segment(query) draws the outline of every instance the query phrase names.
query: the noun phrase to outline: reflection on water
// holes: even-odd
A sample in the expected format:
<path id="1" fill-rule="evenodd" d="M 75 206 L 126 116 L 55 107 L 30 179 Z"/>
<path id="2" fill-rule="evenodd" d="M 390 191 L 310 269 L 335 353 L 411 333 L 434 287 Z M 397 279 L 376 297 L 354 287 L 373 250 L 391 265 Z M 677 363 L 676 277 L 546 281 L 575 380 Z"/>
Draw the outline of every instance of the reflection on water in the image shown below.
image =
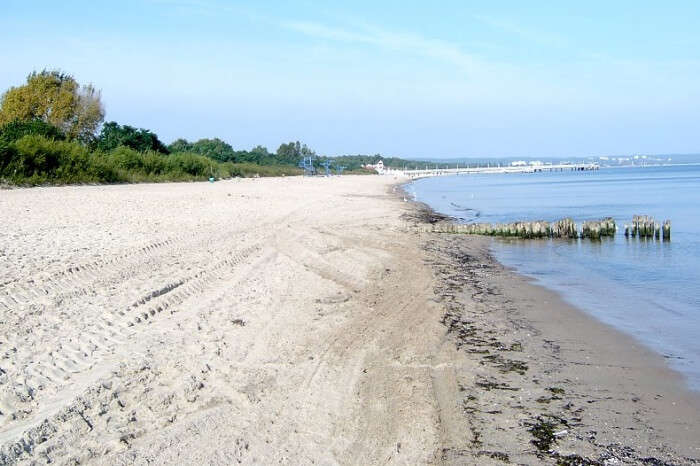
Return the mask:
<path id="1" fill-rule="evenodd" d="M 506 222 L 518 220 L 554 220 L 570 216 L 577 222 L 611 216 L 615 218 L 620 229 L 616 237 L 597 242 L 570 240 L 495 240 L 493 248 L 498 259 L 561 294 L 570 302 L 584 309 L 599 319 L 635 336 L 643 342 L 671 359 L 671 364 L 686 375 L 691 386 L 700 390 L 700 285 L 700 166 L 605 169 L 596 172 L 577 172 L 439 177 L 417 180 L 410 187 L 417 199 L 444 213 L 466 222 Z M 673 222 L 671 242 L 624 238 L 622 227 L 635 214 L 650 214 L 659 221 L 668 218 Z"/>

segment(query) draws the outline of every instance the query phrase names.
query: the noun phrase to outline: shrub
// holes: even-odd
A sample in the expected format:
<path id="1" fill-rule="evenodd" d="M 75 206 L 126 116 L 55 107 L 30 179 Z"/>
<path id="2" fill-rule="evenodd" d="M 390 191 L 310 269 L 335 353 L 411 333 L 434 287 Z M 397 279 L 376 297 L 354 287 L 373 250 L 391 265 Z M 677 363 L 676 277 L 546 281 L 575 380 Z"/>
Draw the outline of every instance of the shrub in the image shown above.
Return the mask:
<path id="1" fill-rule="evenodd" d="M 43 136 L 50 139 L 64 140 L 65 136 L 60 129 L 41 120 L 35 119 L 26 121 L 15 120 L 9 123 L 0 126 L 0 140 L 9 143 L 13 142 L 27 135 L 36 135 Z"/>
<path id="2" fill-rule="evenodd" d="M 204 156 L 186 152 L 184 153 L 180 153 L 172 154 L 167 157 L 167 171 L 176 175 L 188 175 L 196 177 L 208 177 L 217 163 Z"/>
<path id="3" fill-rule="evenodd" d="M 9 160 L 5 158 L 2 174 L 10 179 L 21 180 L 28 177 L 33 184 L 54 180 L 64 182 L 93 181 L 90 175 L 90 155 L 86 148 L 78 143 L 65 141 L 59 141 L 39 135 L 26 135 L 17 140 L 10 145 Z"/>
<path id="4" fill-rule="evenodd" d="M 295 167 L 275 165 L 263 166 L 251 163 L 218 162 L 208 157 L 190 152 L 183 152 L 167 155 L 152 151 L 141 152 L 125 146 L 120 146 L 108 152 L 90 152 L 88 148 L 78 142 L 54 139 L 38 134 L 27 134 L 12 142 L 0 139 L 0 177 L 12 183 L 33 185 L 47 183 L 114 182 L 170 181 L 177 180 L 203 180 L 212 175 L 217 178 L 226 178 L 248 176 L 275 176 L 299 174 L 300 170 Z"/>
<path id="5" fill-rule="evenodd" d="M 119 146 L 108 153 L 106 157 L 110 160 L 114 167 L 129 171 L 135 170 L 140 171 L 143 166 L 142 156 L 139 152 L 131 148 L 124 146 Z"/>
<path id="6" fill-rule="evenodd" d="M 270 176 L 286 176 L 299 175 L 303 172 L 298 167 L 286 165 L 259 165 L 255 163 L 237 163 L 233 166 L 240 172 L 240 176 L 248 177 L 255 176 L 267 177 Z"/>
<path id="7" fill-rule="evenodd" d="M 121 170 L 117 167 L 115 165 L 111 159 L 99 153 L 94 153 L 90 155 L 90 177 L 96 181 L 100 181 L 110 183 L 123 182 L 129 180 L 126 170 Z"/>

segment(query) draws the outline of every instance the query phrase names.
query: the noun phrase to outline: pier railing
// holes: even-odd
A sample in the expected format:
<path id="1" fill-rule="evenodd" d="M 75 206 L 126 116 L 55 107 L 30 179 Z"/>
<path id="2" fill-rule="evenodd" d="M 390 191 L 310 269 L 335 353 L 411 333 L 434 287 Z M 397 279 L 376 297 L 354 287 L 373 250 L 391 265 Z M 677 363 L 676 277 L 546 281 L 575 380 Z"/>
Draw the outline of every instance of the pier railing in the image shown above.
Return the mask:
<path id="1" fill-rule="evenodd" d="M 438 168 L 412 169 L 387 169 L 384 173 L 402 175 L 412 178 L 453 175 L 469 174 L 498 173 L 529 173 L 544 172 L 567 171 L 584 171 L 597 170 L 601 167 L 596 163 L 581 163 L 577 164 L 536 165 L 516 166 L 473 167 Z"/>

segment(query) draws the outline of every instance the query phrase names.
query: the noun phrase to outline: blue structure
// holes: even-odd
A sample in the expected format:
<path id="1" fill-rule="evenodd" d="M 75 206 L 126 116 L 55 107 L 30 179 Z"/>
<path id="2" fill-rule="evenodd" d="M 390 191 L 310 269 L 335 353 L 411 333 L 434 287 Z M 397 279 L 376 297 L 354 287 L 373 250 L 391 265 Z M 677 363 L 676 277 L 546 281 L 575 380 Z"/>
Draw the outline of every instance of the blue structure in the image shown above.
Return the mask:
<path id="1" fill-rule="evenodd" d="M 303 169 L 304 171 L 304 176 L 313 176 L 315 173 L 315 168 L 313 164 L 313 160 L 312 156 L 308 156 L 308 157 L 305 156 L 299 163 L 299 167 Z"/>
<path id="2" fill-rule="evenodd" d="M 321 163 L 321 166 L 325 168 L 325 176 L 327 177 L 331 176 L 330 165 L 331 167 L 331 161 L 329 160 L 325 160 L 325 161 Z"/>

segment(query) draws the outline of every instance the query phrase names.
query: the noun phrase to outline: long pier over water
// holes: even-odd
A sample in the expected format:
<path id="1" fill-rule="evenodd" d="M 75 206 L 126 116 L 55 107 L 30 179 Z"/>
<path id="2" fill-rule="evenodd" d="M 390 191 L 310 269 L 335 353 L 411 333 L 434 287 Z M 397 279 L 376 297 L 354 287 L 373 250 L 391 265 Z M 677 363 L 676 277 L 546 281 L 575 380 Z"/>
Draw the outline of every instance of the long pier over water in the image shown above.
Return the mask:
<path id="1" fill-rule="evenodd" d="M 559 171 L 584 171 L 597 170 L 601 167 L 596 163 L 580 163 L 578 164 L 535 165 L 517 166 L 472 167 L 439 168 L 435 168 L 398 170 L 394 169 L 386 170 L 386 174 L 398 174 L 413 178 L 452 175 L 470 174 L 489 173 L 493 174 L 498 173 L 527 173 Z"/>

